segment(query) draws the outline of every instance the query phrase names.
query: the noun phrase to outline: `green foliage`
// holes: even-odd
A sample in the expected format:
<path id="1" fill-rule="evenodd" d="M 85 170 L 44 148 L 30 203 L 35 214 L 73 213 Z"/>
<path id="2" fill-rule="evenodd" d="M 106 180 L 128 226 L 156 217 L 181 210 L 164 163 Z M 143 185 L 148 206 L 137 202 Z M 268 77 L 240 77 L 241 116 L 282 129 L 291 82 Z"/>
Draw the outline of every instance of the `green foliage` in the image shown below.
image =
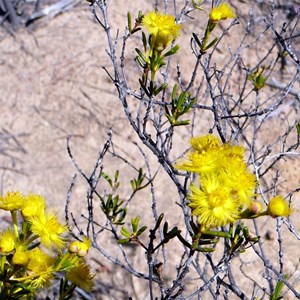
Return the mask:
<path id="1" fill-rule="evenodd" d="M 142 168 L 139 168 L 138 174 L 137 178 L 130 181 L 131 186 L 134 192 L 135 191 L 136 191 L 141 189 L 146 186 L 142 186 L 142 184 L 144 181 L 145 177 L 145 173 L 144 173 Z"/>
<path id="2" fill-rule="evenodd" d="M 230 223 L 228 234 L 229 232 L 230 237 L 225 240 L 225 244 L 227 248 L 229 254 L 234 255 L 232 254 L 239 253 L 243 253 L 250 242 L 253 243 L 257 243 L 259 239 L 259 237 L 254 237 L 250 236 L 248 227 L 244 225 L 243 221 L 235 224 L 235 231 L 234 229 L 234 225 Z"/>
<path id="3" fill-rule="evenodd" d="M 281 296 L 281 292 L 283 287 L 284 287 L 284 282 L 282 280 L 278 280 L 276 285 L 275 290 L 270 299 L 271 300 L 278 300 L 283 299 L 283 296 Z M 284 275 L 284 279 L 288 279 L 288 275 Z"/>
<path id="4" fill-rule="evenodd" d="M 264 87 L 266 83 L 267 78 L 264 76 L 265 68 L 264 66 L 258 68 L 249 75 L 249 79 L 252 83 L 255 91 L 258 91 Z"/>
<path id="5" fill-rule="evenodd" d="M 139 228 L 139 224 L 140 220 L 139 217 L 136 217 L 131 219 L 131 223 L 132 229 L 130 233 L 130 231 L 125 228 L 127 227 L 122 226 L 121 230 L 121 234 L 126 237 L 123 239 L 119 240 L 119 243 L 122 244 L 129 243 L 127 242 L 133 241 L 137 241 L 139 236 L 147 229 L 147 226 L 143 226 Z"/>
<path id="6" fill-rule="evenodd" d="M 114 224 L 119 225 L 123 225 L 127 212 L 127 208 L 125 207 L 124 206 L 124 201 L 120 200 L 119 195 L 115 193 L 120 186 L 119 177 L 119 173 L 118 169 L 115 173 L 113 178 L 112 178 L 107 174 L 103 172 L 102 173 L 102 177 L 107 181 L 110 186 L 113 192 L 103 196 L 99 195 L 100 201 L 101 202 L 100 206 L 102 210 L 108 219 Z"/>
<path id="7" fill-rule="evenodd" d="M 185 91 L 181 92 L 178 97 L 177 94 L 177 87 L 179 87 L 175 84 L 172 92 L 171 105 L 171 110 L 166 106 L 165 108 L 166 112 L 166 116 L 172 126 L 176 126 L 189 125 L 190 121 L 191 120 L 185 119 L 187 120 L 179 120 L 179 118 L 190 111 L 190 110 L 196 102 L 196 99 L 191 97 L 189 93 Z"/>

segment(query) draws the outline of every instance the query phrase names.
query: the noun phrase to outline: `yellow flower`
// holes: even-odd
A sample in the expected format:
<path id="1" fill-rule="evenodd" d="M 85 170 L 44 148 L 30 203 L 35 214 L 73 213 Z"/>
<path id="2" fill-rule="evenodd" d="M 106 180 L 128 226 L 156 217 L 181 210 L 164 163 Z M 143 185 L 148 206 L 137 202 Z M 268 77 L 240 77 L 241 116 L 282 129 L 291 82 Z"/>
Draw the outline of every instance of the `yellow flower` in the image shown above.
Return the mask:
<path id="1" fill-rule="evenodd" d="M 290 215 L 292 211 L 288 204 L 283 198 L 282 196 L 276 196 L 269 201 L 268 208 L 267 210 L 269 215 L 275 218 L 278 217 L 284 217 Z"/>
<path id="2" fill-rule="evenodd" d="M 189 161 L 185 159 L 180 160 L 176 163 L 175 167 L 178 169 L 185 170 L 191 172 L 195 172 L 201 174 L 212 172 L 219 168 L 219 164 L 218 160 L 220 156 L 220 150 L 221 144 L 219 139 L 211 135 L 204 136 L 192 138 L 190 142 L 193 149 L 188 155 Z"/>
<path id="3" fill-rule="evenodd" d="M 35 194 L 29 194 L 29 195 L 25 197 L 22 209 L 22 215 L 26 218 L 37 216 L 44 213 L 45 207 L 45 200 L 42 196 Z"/>
<path id="4" fill-rule="evenodd" d="M 240 203 L 237 198 L 232 197 L 229 189 L 219 180 L 218 176 L 211 175 L 213 176 L 207 176 L 201 179 L 201 185 L 200 189 L 193 185 L 191 187 L 191 194 L 188 196 L 191 202 L 189 205 L 192 209 L 194 215 L 198 216 L 198 222 L 206 228 L 212 228 L 221 226 L 229 223 L 234 222 L 238 219 L 240 210 Z"/>
<path id="5" fill-rule="evenodd" d="M 158 13 L 153 11 L 146 14 L 143 18 L 143 24 L 147 29 L 152 36 L 153 47 L 159 51 L 163 51 L 171 42 L 177 38 L 180 34 L 181 25 L 175 23 L 175 18 L 171 15 L 164 14 Z"/>
<path id="6" fill-rule="evenodd" d="M 30 256 L 29 255 L 29 251 L 22 245 L 17 245 L 16 248 L 16 250 L 12 258 L 12 263 L 15 265 L 19 265 L 24 266 L 28 264 Z"/>
<path id="7" fill-rule="evenodd" d="M 59 248 L 63 247 L 65 243 L 64 239 L 61 235 L 66 231 L 66 226 L 60 224 L 57 219 L 56 215 L 53 213 L 42 213 L 38 216 L 36 216 L 29 219 L 31 226 L 31 230 L 33 233 L 41 238 L 41 242 L 47 247 L 50 247 L 54 245 Z"/>
<path id="8" fill-rule="evenodd" d="M 84 263 L 80 263 L 79 265 L 69 270 L 66 275 L 66 279 L 72 282 L 83 289 L 87 291 L 89 291 L 92 289 L 93 283 L 94 274 L 92 274 L 89 266 Z"/>
<path id="9" fill-rule="evenodd" d="M 69 250 L 71 253 L 75 253 L 80 257 L 82 257 L 86 256 L 91 245 L 91 240 L 85 237 L 84 238 L 83 242 L 77 241 L 73 241 L 69 246 Z"/>
<path id="10" fill-rule="evenodd" d="M 190 143 L 194 150 L 198 151 L 200 154 L 204 154 L 205 152 L 210 151 L 214 149 L 217 149 L 221 147 L 221 143 L 219 139 L 216 137 L 210 134 L 207 135 L 198 137 L 196 137 L 192 138 Z"/>
<path id="11" fill-rule="evenodd" d="M 15 236 L 12 230 L 10 229 L 8 229 L 0 233 L 0 253 L 4 254 L 4 255 L 8 254 L 14 250 L 15 248 Z"/>
<path id="12" fill-rule="evenodd" d="M 210 15 L 209 17 L 211 21 L 215 22 L 229 18 L 236 18 L 236 15 L 232 7 L 231 7 L 225 2 L 224 2 L 219 5 L 220 6 L 213 7 L 210 13 Z"/>
<path id="13" fill-rule="evenodd" d="M 50 256 L 45 253 L 39 248 L 34 248 L 33 250 L 29 251 L 29 260 L 28 267 L 27 267 L 29 274 L 27 274 L 31 276 L 34 278 L 29 279 L 30 284 L 35 287 L 41 287 L 46 285 L 53 277 L 52 272 L 54 271 L 53 267 L 55 262 L 54 258 Z"/>
<path id="14" fill-rule="evenodd" d="M 223 168 L 220 169 L 220 179 L 222 180 L 223 184 L 227 186 L 230 190 L 232 196 L 238 198 L 241 204 L 250 205 L 251 199 L 254 195 L 254 190 L 256 186 L 256 180 L 255 175 L 249 172 L 244 161 L 234 158 L 227 157 L 227 160 L 223 162 Z"/>
<path id="15" fill-rule="evenodd" d="M 201 174 L 210 173 L 208 172 L 213 172 L 219 167 L 217 158 L 216 153 L 216 151 L 209 151 L 200 155 L 198 151 L 194 151 L 189 153 L 189 157 L 188 155 L 189 160 L 183 159 L 179 160 L 175 165 L 176 169 L 184 170 Z"/>
<path id="16" fill-rule="evenodd" d="M 11 211 L 19 209 L 21 209 L 23 205 L 24 199 L 24 198 L 19 191 L 15 192 L 7 192 L 7 193 L 4 197 L 0 196 L 0 209 Z"/>

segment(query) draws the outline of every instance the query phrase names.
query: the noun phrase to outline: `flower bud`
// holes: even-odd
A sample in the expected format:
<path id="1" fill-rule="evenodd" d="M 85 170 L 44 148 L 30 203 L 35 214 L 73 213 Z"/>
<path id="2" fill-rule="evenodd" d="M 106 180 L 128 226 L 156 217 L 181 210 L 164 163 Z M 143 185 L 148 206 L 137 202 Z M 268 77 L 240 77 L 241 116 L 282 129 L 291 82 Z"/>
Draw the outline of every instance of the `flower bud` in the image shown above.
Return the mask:
<path id="1" fill-rule="evenodd" d="M 73 241 L 69 246 L 68 248 L 69 252 L 74 253 L 78 253 L 79 249 L 79 243 L 81 243 L 77 241 Z"/>
<path id="2" fill-rule="evenodd" d="M 290 215 L 291 211 L 292 211 L 288 204 L 283 198 L 282 196 L 277 196 L 272 199 L 269 202 L 267 212 L 268 210 L 268 214 L 274 218 L 279 217 L 284 217 Z"/>
<path id="3" fill-rule="evenodd" d="M 249 207 L 249 209 L 252 213 L 257 214 L 261 212 L 262 210 L 262 203 L 261 203 L 257 201 L 253 201 L 253 203 L 252 201 Z"/>

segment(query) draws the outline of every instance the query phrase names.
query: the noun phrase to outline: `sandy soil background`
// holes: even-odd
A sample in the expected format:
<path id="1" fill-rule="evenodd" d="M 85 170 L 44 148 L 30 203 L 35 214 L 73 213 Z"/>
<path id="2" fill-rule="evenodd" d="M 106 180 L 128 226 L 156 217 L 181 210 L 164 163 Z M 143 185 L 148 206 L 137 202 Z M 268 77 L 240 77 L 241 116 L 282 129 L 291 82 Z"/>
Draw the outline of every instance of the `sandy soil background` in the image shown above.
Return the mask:
<path id="1" fill-rule="evenodd" d="M 109 128 L 112 127 L 116 151 L 136 163 L 136 167 L 145 166 L 142 157 L 137 147 L 132 144 L 136 138 L 126 121 L 113 86 L 102 67 L 111 67 L 105 50 L 107 46 L 104 34 L 93 17 L 88 4 L 82 3 L 69 11 L 51 20 L 45 18 L 11 35 L 2 29 L 0 43 L 0 112 L 0 181 L 0 190 L 2 194 L 11 190 L 39 193 L 45 197 L 49 206 L 57 210 L 59 216 L 63 221 L 65 200 L 73 175 L 76 171 L 68 155 L 66 147 L 66 137 L 72 135 L 71 148 L 77 161 L 85 172 L 90 173 L 97 159 L 98 154 L 106 140 Z M 92 299 L 127 299 L 124 291 L 129 290 L 134 299 L 147 299 L 147 295 L 141 293 L 144 286 L 109 263 L 96 252 L 92 252 L 94 268 L 97 272 L 98 290 Z M 172 220 L 173 225 L 180 225 L 180 210 L 173 199 L 175 192 L 167 176 L 161 173 L 157 186 L 157 195 L 159 210 L 165 213 L 167 220 Z M 294 237 L 288 237 L 285 250 L 287 259 L 286 271 L 292 278 L 295 288 L 299 289 L 300 272 L 298 265 L 300 256 L 299 243 Z M 115 26 L 121 28 L 121 34 L 126 23 L 126 11 L 146 10 L 152 7 L 147 1 L 140 1 L 140 7 L 136 7 L 136 0 L 125 4 L 121 1 L 112 1 L 111 13 L 114 17 Z M 124 183 L 122 192 L 126 195 L 130 190 L 129 179 L 133 174 L 127 165 L 112 157 L 107 157 L 104 166 L 111 174 L 118 168 Z M 299 159 L 295 158 L 285 166 L 283 192 L 299 187 Z M 86 211 L 85 199 L 86 187 L 83 180 L 79 178 L 72 197 L 71 210 L 78 216 Z M 132 215 L 143 215 L 145 223 L 151 219 L 151 205 L 148 189 L 139 198 Z M 237 277 L 239 270 L 240 260 L 244 260 L 247 271 L 256 273 L 259 281 L 262 277 L 262 272 L 258 267 L 257 256 L 250 250 L 246 255 L 236 262 Z M 262 234 L 272 233 L 276 221 L 268 219 L 261 224 Z M 196 20 L 191 20 L 192 27 L 184 26 L 182 39 L 189 39 L 191 31 L 198 26 Z M 265 241 L 267 251 L 277 253 L 274 249 L 274 235 Z M 184 129 L 180 131 L 175 139 L 188 141 L 189 132 Z M 249 9 L 250 4 L 243 1 L 236 6 L 240 12 Z M 296 229 L 300 230 L 299 218 L 295 216 L 292 221 Z M 189 64 L 182 66 L 183 73 L 189 70 Z M 274 130 L 266 130 L 265 138 L 271 133 L 276 134 Z M 297 118 L 297 109 L 291 118 Z M 205 120 L 200 125 L 205 129 Z M 298 213 L 297 202 L 294 213 Z M 139 251 L 132 247 L 132 252 Z M 236 37 L 232 34 L 231 41 Z"/>

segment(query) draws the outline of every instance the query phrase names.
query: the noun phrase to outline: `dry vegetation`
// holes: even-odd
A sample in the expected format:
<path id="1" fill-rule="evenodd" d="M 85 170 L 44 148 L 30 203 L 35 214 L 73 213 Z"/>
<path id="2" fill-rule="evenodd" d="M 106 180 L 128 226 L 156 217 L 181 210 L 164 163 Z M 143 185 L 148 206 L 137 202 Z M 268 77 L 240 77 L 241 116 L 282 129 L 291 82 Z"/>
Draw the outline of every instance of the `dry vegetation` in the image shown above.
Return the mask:
<path id="1" fill-rule="evenodd" d="M 61 219 L 65 218 L 65 203 L 71 182 L 75 184 L 70 198 L 69 213 L 70 222 L 75 218 L 76 226 L 85 232 L 88 215 L 86 199 L 89 187 L 79 173 L 75 182 L 73 173 L 78 173 L 67 152 L 67 137 L 71 136 L 70 149 L 74 158 L 84 174 L 90 175 L 111 132 L 113 145 L 105 156 L 103 166 L 105 173 L 112 176 L 116 170 L 120 171 L 120 197 L 126 201 L 131 192 L 130 180 L 136 176 L 135 169 L 142 167 L 153 175 L 158 170 L 154 183 L 142 191 L 130 202 L 126 225 L 131 217 L 140 216 L 142 224 L 153 228 L 155 213 L 163 213 L 170 226 L 184 227 L 177 188 L 152 154 L 141 142 L 128 122 L 114 86 L 103 67 L 113 74 L 113 69 L 107 53 L 108 48 L 105 33 L 94 17 L 87 3 L 81 3 L 54 18 L 44 17 L 37 19 L 13 32 L 5 21 L 0 31 L 0 89 L 1 93 L 0 150 L 0 186 L 2 194 L 10 190 L 39 193 L 46 198 L 49 207 L 56 209 Z M 223 126 L 226 138 L 246 144 L 256 139 L 257 155 L 262 155 L 268 148 L 272 148 L 264 163 L 268 166 L 278 153 L 287 152 L 289 145 L 300 142 L 295 125 L 299 120 L 300 87 L 299 82 L 300 58 L 299 15 L 299 3 L 295 1 L 230 1 L 240 19 L 232 27 L 227 19 L 216 31 L 216 36 L 226 32 L 220 43 L 215 49 L 210 65 L 217 70 L 211 83 L 216 93 L 225 92 L 234 96 L 251 94 L 252 86 L 248 84 L 244 86 L 246 68 L 254 70 L 260 64 L 266 67 L 267 84 L 260 94 L 261 104 L 257 106 L 254 92 L 241 107 L 233 111 L 237 114 L 253 110 L 268 111 L 257 118 L 259 132 L 255 132 L 251 123 L 245 125 L 241 117 Z M 296 190 L 290 197 L 295 212 L 288 221 L 280 222 L 269 217 L 261 220 L 256 224 L 266 254 L 276 270 L 281 262 L 278 247 L 282 245 L 284 266 L 283 274 L 288 274 L 291 286 L 300 294 L 299 243 L 299 156 L 295 154 L 286 157 L 270 168 L 269 176 L 261 182 L 263 189 L 286 195 Z M 95 291 L 91 294 L 81 293 L 82 299 L 149 299 L 147 281 L 137 278 L 105 258 L 99 249 L 91 249 L 91 264 L 96 272 Z M 253 249 L 249 249 L 232 261 L 231 268 L 232 275 L 249 299 L 268 299 L 268 295 L 264 293 L 264 287 L 268 288 L 267 270 Z M 182 35 L 178 41 L 182 46 L 181 52 L 175 57 L 169 76 L 174 83 L 180 72 L 181 85 L 186 86 L 190 81 L 195 62 L 190 45 L 191 33 L 201 34 L 206 23 L 205 13 L 193 10 L 183 24 Z M 190 135 L 205 134 L 216 127 L 211 112 L 200 109 L 189 117 L 193 120 L 193 127 L 176 128 L 173 138 L 173 147 L 170 157 L 173 161 L 188 148 Z M 119 35 L 117 49 L 120 53 L 128 10 L 135 16 L 138 10 L 146 11 L 153 8 L 151 1 L 129 1 L 124 6 L 124 1 L 112 0 L 109 8 L 112 36 Z M 139 272 L 147 272 L 147 264 L 143 249 L 135 245 L 124 246 L 121 252 L 109 231 L 97 237 L 97 244 L 112 257 L 124 261 L 123 250 Z M 136 55 L 134 49 L 140 41 L 138 34 L 130 38 L 126 51 L 124 68 L 132 93 L 139 90 L 138 78 L 139 70 L 134 61 Z M 172 285 L 182 250 L 182 244 L 176 240 L 169 246 L 167 256 L 163 257 L 161 252 L 156 258 L 157 262 L 168 259 L 163 271 L 164 284 Z M 210 105 L 210 93 L 204 73 L 200 70 L 191 91 L 199 96 L 199 105 Z M 196 266 L 183 280 L 187 292 L 199 289 Z M 225 285 L 221 289 L 220 299 L 241 299 Z M 108 225 L 96 201 L 93 221 Z M 285 287 L 284 299 L 295 299 L 295 294 Z M 282 43 L 289 43 L 295 57 L 284 51 Z M 108 192 L 109 186 L 104 183 L 97 188 L 103 193 Z M 132 99 L 129 107 L 134 111 L 138 105 Z M 161 10 L 167 1 L 157 1 Z M 213 287 L 211 293 L 202 299 L 213 299 Z M 254 234 L 254 225 L 249 221 L 250 230 Z M 185 1 L 175 1 L 180 8 Z M 154 197 L 157 205 L 154 213 L 153 206 Z M 147 243 L 148 233 L 141 239 Z M 210 1 L 206 1 L 205 7 L 208 11 Z M 170 14 L 175 11 L 170 3 Z M 154 292 L 158 295 L 159 288 L 155 287 Z M 206 276 L 213 276 L 212 269 Z M 280 34 L 280 41 L 274 30 Z M 282 242 L 277 243 L 282 234 Z M 128 163 L 118 157 L 126 158 Z M 220 111 L 226 107 L 219 106 Z M 237 131 L 242 127 L 243 133 Z"/>

